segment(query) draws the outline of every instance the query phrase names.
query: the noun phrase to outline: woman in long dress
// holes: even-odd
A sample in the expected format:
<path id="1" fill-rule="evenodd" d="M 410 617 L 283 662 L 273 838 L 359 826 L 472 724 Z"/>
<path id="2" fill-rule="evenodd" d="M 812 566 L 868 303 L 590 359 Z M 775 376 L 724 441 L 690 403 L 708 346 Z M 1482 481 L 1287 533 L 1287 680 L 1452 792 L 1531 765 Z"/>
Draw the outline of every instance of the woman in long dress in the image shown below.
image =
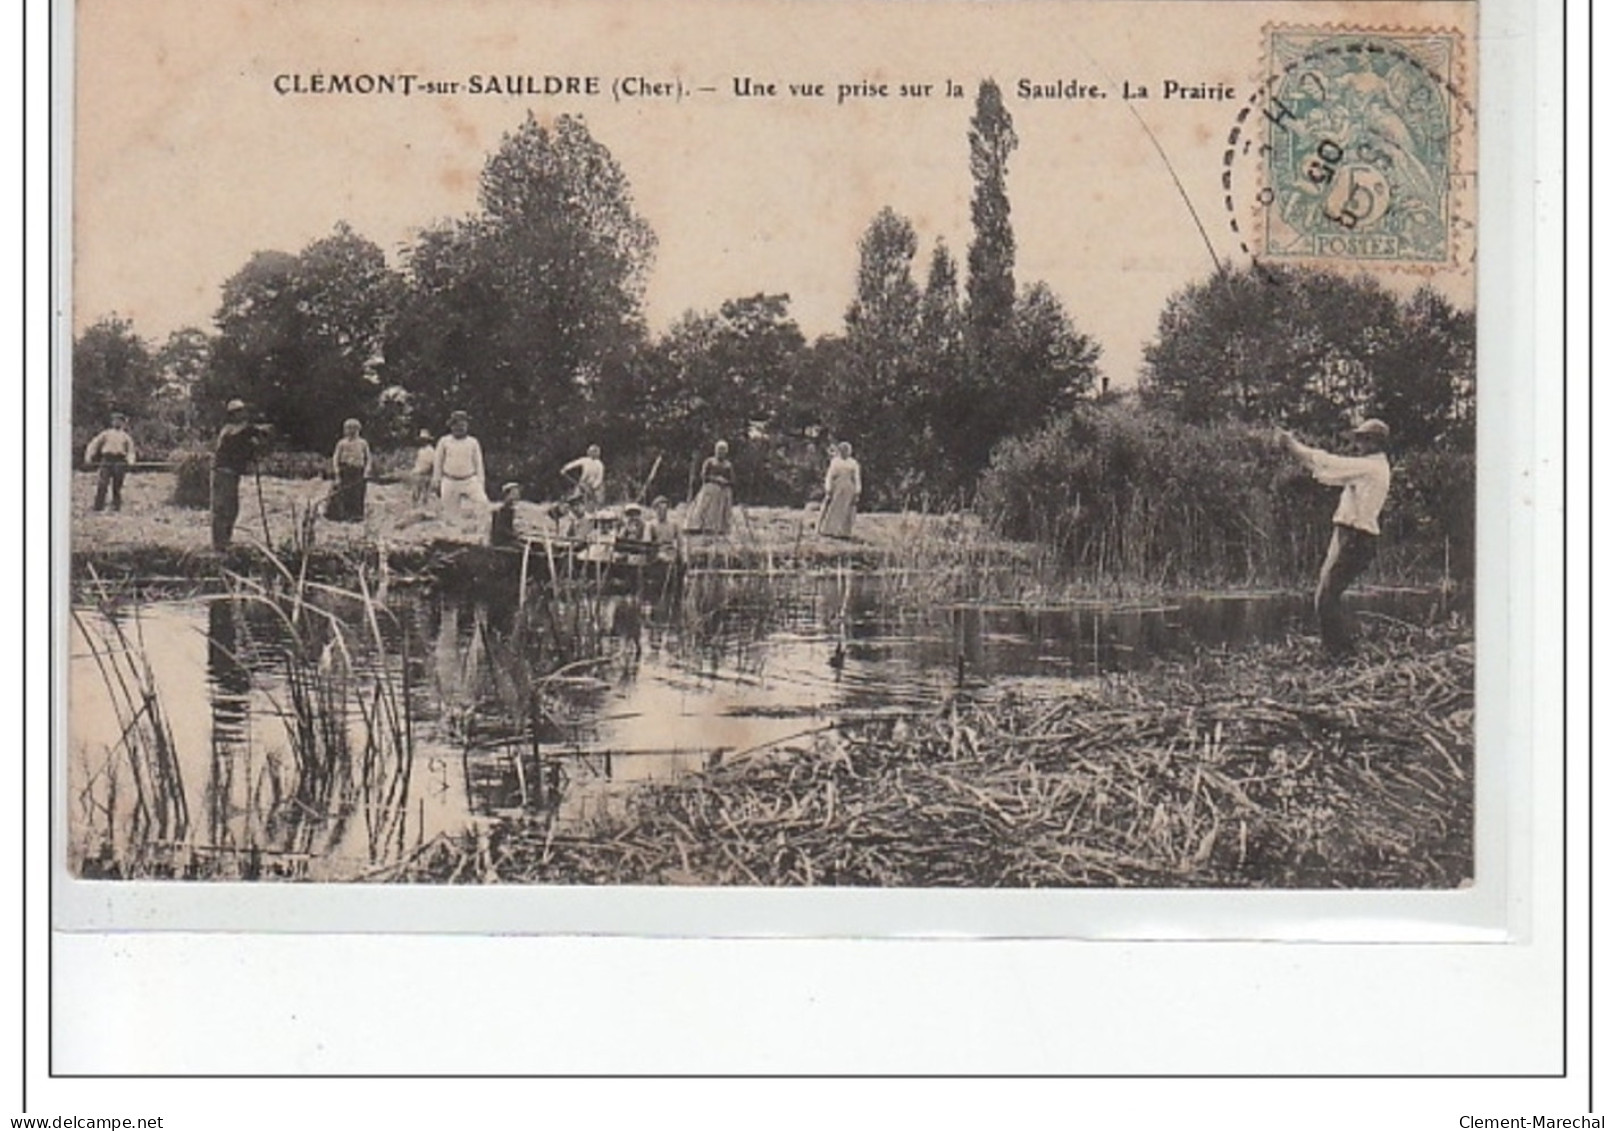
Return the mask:
<path id="1" fill-rule="evenodd" d="M 825 481 L 825 499 L 818 528 L 820 534 L 837 538 L 851 538 L 857 502 L 861 492 L 861 471 L 858 462 L 853 457 L 850 443 L 842 442 L 836 448 L 828 466 Z"/>
<path id="2" fill-rule="evenodd" d="M 701 468 L 702 487 L 696 497 L 685 527 L 687 533 L 728 535 L 733 497 L 733 466 L 728 458 L 728 444 L 723 441 L 717 441 L 713 455 L 704 461 Z"/>

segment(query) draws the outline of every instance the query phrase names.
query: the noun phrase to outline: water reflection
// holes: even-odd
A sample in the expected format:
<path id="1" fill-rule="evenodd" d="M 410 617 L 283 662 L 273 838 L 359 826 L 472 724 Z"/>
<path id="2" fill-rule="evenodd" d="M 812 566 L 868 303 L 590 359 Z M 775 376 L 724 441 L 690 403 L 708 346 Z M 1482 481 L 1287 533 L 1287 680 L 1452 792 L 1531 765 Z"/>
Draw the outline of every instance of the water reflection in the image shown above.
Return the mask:
<path id="1" fill-rule="evenodd" d="M 401 592 L 379 613 L 340 593 L 305 596 L 294 605 L 252 593 L 75 612 L 83 647 L 72 658 L 72 859 L 83 874 L 336 878 L 382 875 L 434 839 L 521 813 L 578 834 L 621 807 L 635 784 L 675 779 L 745 750 L 800 735 L 839 718 L 931 710 L 951 695 L 1023 680 L 1080 681 L 1190 647 L 1234 648 L 1294 631 L 1306 621 L 1306 599 L 1292 594 L 1194 595 L 1156 604 L 1084 604 L 1053 608 L 893 603 L 881 578 L 858 574 L 778 575 L 693 573 L 680 591 L 616 596 L 582 588 L 479 601 L 463 594 Z M 1360 610 L 1418 622 L 1445 611 L 1440 593 L 1386 589 L 1358 599 Z M 103 675 L 116 662 L 133 691 Z"/>
<path id="2" fill-rule="evenodd" d="M 237 602 L 222 598 L 207 602 L 207 676 L 210 692 L 211 736 L 208 785 L 205 791 L 209 843 L 224 846 L 235 846 L 233 814 L 250 814 L 252 809 L 244 793 L 251 780 L 251 746 L 248 726 L 251 673 L 237 657 L 241 638 L 237 625 Z M 246 838 L 249 844 L 257 839 L 249 828 Z"/>

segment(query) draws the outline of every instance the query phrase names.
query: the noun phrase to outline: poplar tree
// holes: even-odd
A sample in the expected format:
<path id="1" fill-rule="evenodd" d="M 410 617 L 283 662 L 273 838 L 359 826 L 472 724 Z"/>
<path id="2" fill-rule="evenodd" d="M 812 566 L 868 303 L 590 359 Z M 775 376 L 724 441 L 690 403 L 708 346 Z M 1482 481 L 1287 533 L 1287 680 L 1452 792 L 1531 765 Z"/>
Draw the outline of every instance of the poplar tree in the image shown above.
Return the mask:
<path id="1" fill-rule="evenodd" d="M 971 207 L 973 238 L 968 250 L 967 309 L 967 341 L 978 378 L 984 375 L 981 371 L 994 365 L 1012 324 L 1016 295 L 1014 272 L 1015 243 L 1006 184 L 1008 160 L 1019 142 L 997 83 L 990 79 L 981 82 L 969 131 L 970 168 L 974 186 Z"/>

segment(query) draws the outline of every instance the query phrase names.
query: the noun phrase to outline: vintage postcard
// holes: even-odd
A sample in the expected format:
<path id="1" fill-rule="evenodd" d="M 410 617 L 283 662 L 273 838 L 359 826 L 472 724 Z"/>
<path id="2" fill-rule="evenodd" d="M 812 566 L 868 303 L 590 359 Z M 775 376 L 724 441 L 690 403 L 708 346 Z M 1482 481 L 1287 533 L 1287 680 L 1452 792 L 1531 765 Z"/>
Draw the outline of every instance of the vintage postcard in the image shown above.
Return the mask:
<path id="1" fill-rule="evenodd" d="M 138 881 L 747 888 L 1461 891 L 1477 877 L 1475 708 L 1477 5 L 1457 2 L 965 2 L 240 0 L 79 0 L 73 29 L 70 416 L 68 598 L 61 622 L 68 722 L 56 755 L 58 842 L 70 886 L 106 891 Z"/>

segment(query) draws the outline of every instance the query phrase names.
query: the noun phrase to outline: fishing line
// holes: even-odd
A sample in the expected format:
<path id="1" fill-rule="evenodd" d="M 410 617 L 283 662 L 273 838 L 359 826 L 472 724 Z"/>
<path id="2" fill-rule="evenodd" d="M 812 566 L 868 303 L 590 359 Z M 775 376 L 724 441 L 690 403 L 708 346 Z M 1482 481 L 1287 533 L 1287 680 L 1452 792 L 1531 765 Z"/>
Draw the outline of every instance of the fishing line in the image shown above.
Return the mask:
<path id="1" fill-rule="evenodd" d="M 1218 256 L 1209 235 L 1173 165 L 1156 135 L 1130 99 L 1123 99 L 1123 103 L 1147 137 L 1160 158 L 1191 217 L 1212 262 L 1216 273 L 1221 274 L 1225 265 Z M 1091 55 L 1079 45 L 1078 50 L 1099 73 L 1105 78 L 1112 88 L 1119 91 L 1120 83 Z"/>
<path id="2" fill-rule="evenodd" d="M 273 545 L 261 481 L 261 474 L 259 464 L 254 456 L 253 468 L 254 480 L 261 521 L 263 529 L 266 551 L 273 553 Z"/>

